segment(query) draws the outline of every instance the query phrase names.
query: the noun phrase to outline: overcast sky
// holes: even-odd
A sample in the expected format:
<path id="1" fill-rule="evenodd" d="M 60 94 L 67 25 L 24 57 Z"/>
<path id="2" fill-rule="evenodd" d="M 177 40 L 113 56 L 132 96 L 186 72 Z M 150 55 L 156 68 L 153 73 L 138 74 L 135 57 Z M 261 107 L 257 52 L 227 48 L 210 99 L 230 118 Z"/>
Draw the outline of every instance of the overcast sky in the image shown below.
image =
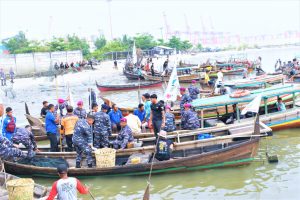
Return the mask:
<path id="1" fill-rule="evenodd" d="M 113 37 L 117 37 L 125 34 L 133 35 L 136 33 L 148 32 L 159 38 L 161 37 L 161 27 L 166 30 L 165 21 L 163 15 L 164 11 L 171 31 L 177 30 L 186 31 L 185 15 L 191 31 L 213 31 L 232 32 L 237 34 L 248 35 L 282 32 L 288 30 L 300 30 L 300 0 L 285 0 L 281 1 L 277 0 L 227 1 L 219 1 L 213 0 L 209 1 L 159 0 L 150 1 L 136 0 L 131 1 L 123 0 L 113 0 L 110 2 L 111 12 Z M 99 32 L 103 32 L 108 39 L 110 39 L 110 27 L 107 1 L 103 0 L 34 0 L 30 1 L 24 0 L 0 0 L 0 39 L 2 39 L 13 36 L 20 30 L 25 31 L 28 38 L 33 39 L 46 39 L 50 36 L 63 36 L 74 33 L 83 36 L 97 35 Z"/>

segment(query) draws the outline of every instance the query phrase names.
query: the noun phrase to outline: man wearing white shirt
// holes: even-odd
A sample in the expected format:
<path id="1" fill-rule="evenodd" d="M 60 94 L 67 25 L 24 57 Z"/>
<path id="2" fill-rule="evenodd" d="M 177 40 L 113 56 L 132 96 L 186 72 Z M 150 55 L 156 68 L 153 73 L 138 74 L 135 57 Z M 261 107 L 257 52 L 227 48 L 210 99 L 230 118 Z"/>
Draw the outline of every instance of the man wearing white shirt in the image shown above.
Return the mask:
<path id="1" fill-rule="evenodd" d="M 141 133 L 141 127 L 142 125 L 140 120 L 137 116 L 132 114 L 127 111 L 124 113 L 126 113 L 125 115 L 127 120 L 127 124 L 132 131 L 133 134 L 137 134 Z"/>
<path id="2" fill-rule="evenodd" d="M 221 69 L 219 69 L 217 75 L 217 79 L 215 83 L 215 89 L 214 93 L 217 94 L 219 94 L 220 90 L 221 89 L 217 86 L 220 86 L 222 84 L 223 80 L 223 74 Z"/>

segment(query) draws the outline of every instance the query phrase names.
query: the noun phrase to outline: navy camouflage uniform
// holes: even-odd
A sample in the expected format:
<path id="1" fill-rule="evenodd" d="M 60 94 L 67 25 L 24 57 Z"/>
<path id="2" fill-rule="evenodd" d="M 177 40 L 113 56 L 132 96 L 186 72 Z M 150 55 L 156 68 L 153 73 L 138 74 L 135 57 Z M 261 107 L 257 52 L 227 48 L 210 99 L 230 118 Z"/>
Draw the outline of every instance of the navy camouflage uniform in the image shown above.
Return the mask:
<path id="1" fill-rule="evenodd" d="M 108 137 L 110 136 L 112 131 L 111 128 L 111 123 L 109 115 L 101 111 L 99 112 L 98 112 L 94 115 L 95 117 L 93 132 L 94 132 L 94 147 L 97 148 L 104 147 L 108 147 L 109 145 L 109 141 Z"/>
<path id="2" fill-rule="evenodd" d="M 12 142 L 7 139 L 7 138 L 0 135 L 0 158 L 6 160 L 12 158 L 20 157 L 25 158 L 26 156 L 25 152 L 24 154 L 20 149 L 14 147 Z"/>
<path id="3" fill-rule="evenodd" d="M 133 141 L 134 139 L 132 135 L 132 132 L 128 125 L 126 125 L 126 126 L 122 128 L 116 139 L 113 143 L 113 145 L 115 149 L 120 149 L 118 148 L 124 149 L 126 148 L 128 143 Z"/>
<path id="4" fill-rule="evenodd" d="M 184 105 L 185 103 L 189 103 L 192 102 L 192 98 L 187 94 L 183 94 L 181 98 L 180 104 L 181 114 L 184 112 Z"/>
<path id="5" fill-rule="evenodd" d="M 77 108 L 74 109 L 73 113 L 77 116 L 78 116 L 79 119 L 85 119 L 87 115 L 87 113 L 85 109 L 77 107 Z"/>
<path id="6" fill-rule="evenodd" d="M 91 127 L 87 122 L 85 119 L 79 119 L 76 124 L 74 130 L 73 139 L 72 137 L 73 144 L 75 148 L 77 154 L 76 159 L 76 163 L 81 163 L 82 157 L 82 153 L 85 153 L 87 158 L 87 161 L 88 165 L 91 165 L 93 161 L 92 158 L 92 150 L 90 146 L 87 144 L 92 144 L 92 132 Z"/>
<path id="7" fill-rule="evenodd" d="M 34 150 L 38 149 L 37 148 L 37 147 L 34 137 L 33 133 L 29 131 L 25 128 L 18 128 L 16 132 L 13 134 L 12 141 L 13 143 L 18 144 L 22 143 L 28 150 L 28 157 L 33 157 L 35 155 Z"/>
<path id="8" fill-rule="evenodd" d="M 176 130 L 175 119 L 174 114 L 169 112 L 166 112 L 165 117 L 166 123 L 165 121 L 165 126 L 164 131 L 169 132 L 175 131 Z"/>
<path id="9" fill-rule="evenodd" d="M 197 116 L 197 113 L 191 110 L 186 110 L 188 111 L 184 111 L 181 118 L 181 128 L 184 129 L 189 130 L 193 130 L 199 128 L 200 128 L 200 124 L 199 120 Z"/>
<path id="10" fill-rule="evenodd" d="M 58 112 L 59 109 L 59 113 L 61 117 L 64 116 L 63 110 L 67 108 L 68 104 L 69 103 L 65 102 L 61 104 L 57 104 L 55 107 L 54 116 L 57 116 Z"/>
<path id="11" fill-rule="evenodd" d="M 188 89 L 189 93 L 190 96 L 192 100 L 197 99 L 197 97 L 200 92 L 200 91 L 196 86 L 192 85 L 190 85 Z"/>

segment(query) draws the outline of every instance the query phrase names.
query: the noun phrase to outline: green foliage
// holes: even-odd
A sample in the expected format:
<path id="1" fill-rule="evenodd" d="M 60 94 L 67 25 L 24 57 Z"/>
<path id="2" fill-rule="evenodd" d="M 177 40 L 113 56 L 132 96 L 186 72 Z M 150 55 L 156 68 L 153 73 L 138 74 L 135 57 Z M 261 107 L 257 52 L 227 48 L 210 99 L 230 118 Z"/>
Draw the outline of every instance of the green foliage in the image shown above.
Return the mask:
<path id="1" fill-rule="evenodd" d="M 106 44 L 105 46 L 100 49 L 97 50 L 92 53 L 92 56 L 99 60 L 103 59 L 103 55 L 108 52 L 119 51 L 126 51 L 127 49 L 127 48 L 122 42 L 122 40 L 118 39 L 116 39 L 107 43 Z"/>
<path id="2" fill-rule="evenodd" d="M 172 36 L 172 37 L 167 44 L 167 46 L 171 47 L 172 48 L 176 48 L 176 50 L 185 50 L 183 51 L 189 50 L 192 46 L 192 44 L 187 40 L 182 41 L 181 39 L 175 36 Z"/>
<path id="3" fill-rule="evenodd" d="M 11 53 L 17 53 L 21 49 L 25 48 L 26 50 L 28 47 L 29 43 L 25 36 L 25 33 L 21 31 L 19 31 L 19 33 L 13 37 L 2 41 L 2 42 L 7 48 Z"/>
<path id="4" fill-rule="evenodd" d="M 105 46 L 107 42 L 104 36 L 105 35 L 100 35 L 102 36 L 98 37 L 94 43 L 94 44 L 96 47 L 96 49 L 100 49 Z"/>
<path id="5" fill-rule="evenodd" d="M 200 44 L 197 44 L 196 48 L 201 51 L 203 48 L 202 44 L 198 43 Z"/>
<path id="6" fill-rule="evenodd" d="M 68 35 L 67 38 L 67 50 L 82 50 L 83 56 L 85 56 L 89 54 L 90 53 L 89 48 L 90 48 L 86 40 L 84 39 L 80 39 L 78 36 L 74 35 L 72 36 Z"/>
<path id="7" fill-rule="evenodd" d="M 140 48 L 144 50 L 144 49 L 148 49 L 153 47 L 157 44 L 153 36 L 147 33 L 143 33 L 145 34 L 136 34 L 138 35 L 134 37 L 134 40 L 137 48 Z"/>

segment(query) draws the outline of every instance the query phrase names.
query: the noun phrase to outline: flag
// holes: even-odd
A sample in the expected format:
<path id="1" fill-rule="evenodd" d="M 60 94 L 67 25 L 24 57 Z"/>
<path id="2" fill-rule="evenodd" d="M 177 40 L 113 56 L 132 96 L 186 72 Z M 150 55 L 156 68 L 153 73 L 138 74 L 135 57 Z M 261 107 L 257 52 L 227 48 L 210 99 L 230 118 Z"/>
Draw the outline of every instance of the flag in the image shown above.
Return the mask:
<path id="1" fill-rule="evenodd" d="M 242 110 L 241 114 L 244 115 L 248 112 L 251 112 L 258 113 L 261 101 L 262 96 L 261 95 L 257 95 L 250 103 L 246 105 L 244 109 Z"/>
<path id="2" fill-rule="evenodd" d="M 177 74 L 177 70 L 176 65 L 174 65 L 172 71 L 167 88 L 164 95 L 164 100 L 167 101 L 176 101 L 178 93 L 179 93 L 179 89 L 180 87 L 178 78 Z"/>

